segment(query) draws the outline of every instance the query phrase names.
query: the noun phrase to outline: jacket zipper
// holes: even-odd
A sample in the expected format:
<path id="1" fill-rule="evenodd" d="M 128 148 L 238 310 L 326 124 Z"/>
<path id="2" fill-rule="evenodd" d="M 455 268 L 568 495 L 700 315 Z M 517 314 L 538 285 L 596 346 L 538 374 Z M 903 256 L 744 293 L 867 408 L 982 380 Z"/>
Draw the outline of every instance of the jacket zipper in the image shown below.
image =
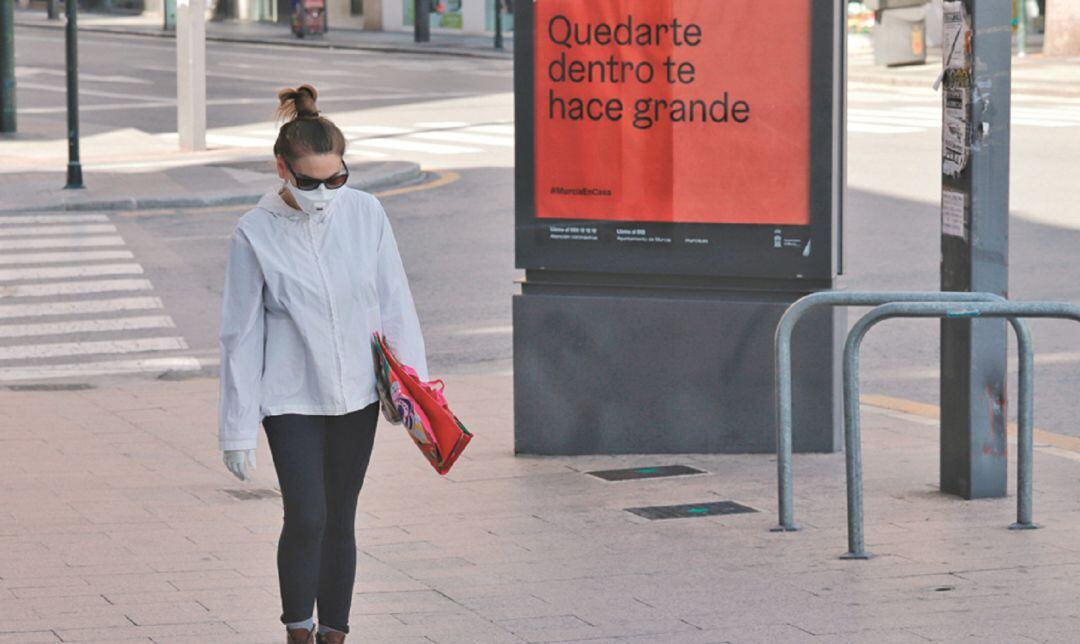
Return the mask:
<path id="1" fill-rule="evenodd" d="M 307 231 L 312 250 L 327 300 L 329 311 L 331 330 L 334 346 L 335 360 L 337 368 L 339 389 L 342 405 L 346 405 L 345 396 L 343 370 L 333 301 L 332 294 L 327 277 L 324 271 L 316 245 L 313 232 L 313 224 L 309 215 L 307 222 Z"/>

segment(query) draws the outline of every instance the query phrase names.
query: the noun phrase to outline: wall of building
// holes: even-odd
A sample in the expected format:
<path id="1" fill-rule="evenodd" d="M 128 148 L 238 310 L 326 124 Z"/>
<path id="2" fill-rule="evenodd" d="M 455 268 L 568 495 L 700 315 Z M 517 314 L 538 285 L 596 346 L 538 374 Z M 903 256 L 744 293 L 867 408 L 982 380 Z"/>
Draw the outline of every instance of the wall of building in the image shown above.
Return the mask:
<path id="1" fill-rule="evenodd" d="M 488 34 L 494 30 L 494 0 L 433 0 L 442 4 L 445 10 L 441 13 L 433 13 L 432 33 Z M 412 31 L 412 12 L 413 0 L 379 0 L 381 8 L 381 29 L 388 31 Z M 508 15 L 504 18 L 504 30 L 512 32 L 512 17 Z M 365 29 L 377 28 L 365 24 Z"/>
<path id="2" fill-rule="evenodd" d="M 1047 2 L 1046 15 L 1045 54 L 1053 56 L 1073 56 L 1080 55 L 1080 0 L 1051 0 Z"/>

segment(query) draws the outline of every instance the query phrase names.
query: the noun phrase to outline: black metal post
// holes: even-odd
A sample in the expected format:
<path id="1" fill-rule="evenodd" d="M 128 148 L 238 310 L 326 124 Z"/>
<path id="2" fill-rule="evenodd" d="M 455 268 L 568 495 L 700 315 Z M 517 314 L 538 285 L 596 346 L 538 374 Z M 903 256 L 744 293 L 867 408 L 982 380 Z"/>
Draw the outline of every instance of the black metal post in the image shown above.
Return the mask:
<path id="1" fill-rule="evenodd" d="M 418 43 L 430 42 L 430 0 L 414 0 L 414 41 Z"/>
<path id="2" fill-rule="evenodd" d="M 945 291 L 981 291 L 1007 296 L 1008 288 L 1009 173 L 1011 86 L 1011 3 L 989 3 L 964 0 L 961 15 L 947 12 L 945 42 L 946 70 L 943 81 L 945 123 L 943 145 L 941 290 Z M 1007 494 L 1006 383 L 1007 341 L 1005 320 L 943 320 L 941 324 L 941 428 L 940 485 L 943 492 L 967 498 L 1003 497 Z M 971 51 L 965 50 L 969 30 Z"/>
<path id="3" fill-rule="evenodd" d="M 81 165 L 79 159 L 79 134 L 78 89 L 77 34 L 77 14 L 78 4 L 77 0 L 65 0 L 65 6 L 67 22 L 66 27 L 66 39 L 67 108 L 69 160 L 67 168 L 67 178 L 66 189 L 80 189 L 84 187 L 83 182 Z"/>
<path id="4" fill-rule="evenodd" d="M 59 18 L 58 11 L 58 0 L 47 0 L 46 4 L 47 12 L 47 18 L 50 20 L 56 20 Z"/>
<path id="5" fill-rule="evenodd" d="M 14 36 L 13 32 L 14 14 L 14 0 L 0 0 L 0 132 L 16 132 L 16 109 L 14 63 Z"/>
<path id="6" fill-rule="evenodd" d="M 498 50 L 503 50 L 502 15 L 502 4 L 503 0 L 493 0 L 495 8 L 494 14 L 495 18 L 495 22 L 494 29 L 495 33 L 494 40 L 494 48 Z"/>

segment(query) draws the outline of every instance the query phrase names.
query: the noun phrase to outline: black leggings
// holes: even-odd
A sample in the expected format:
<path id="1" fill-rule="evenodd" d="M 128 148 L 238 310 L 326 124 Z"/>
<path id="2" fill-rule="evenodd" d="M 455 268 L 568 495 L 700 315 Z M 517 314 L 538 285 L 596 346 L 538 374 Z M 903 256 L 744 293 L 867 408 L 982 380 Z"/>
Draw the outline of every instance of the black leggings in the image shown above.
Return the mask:
<path id="1" fill-rule="evenodd" d="M 377 402 L 362 409 L 338 416 L 287 414 L 265 417 L 263 422 L 283 498 L 284 522 L 278 545 L 277 564 L 283 611 L 280 620 L 284 624 L 308 620 L 318 599 L 318 623 L 348 633 L 348 622 L 356 571 L 355 518 L 358 498 L 372 451 L 379 406 Z"/>

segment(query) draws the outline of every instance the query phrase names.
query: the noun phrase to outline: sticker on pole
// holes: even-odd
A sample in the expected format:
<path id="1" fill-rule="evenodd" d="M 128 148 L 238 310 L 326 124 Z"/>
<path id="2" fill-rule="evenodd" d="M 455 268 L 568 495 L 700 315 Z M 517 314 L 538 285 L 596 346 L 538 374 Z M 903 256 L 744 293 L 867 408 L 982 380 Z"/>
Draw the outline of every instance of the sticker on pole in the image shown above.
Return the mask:
<path id="1" fill-rule="evenodd" d="M 967 242 L 966 194 L 960 191 L 945 189 L 942 193 L 942 217 L 941 221 L 942 235 L 958 237 Z"/>

